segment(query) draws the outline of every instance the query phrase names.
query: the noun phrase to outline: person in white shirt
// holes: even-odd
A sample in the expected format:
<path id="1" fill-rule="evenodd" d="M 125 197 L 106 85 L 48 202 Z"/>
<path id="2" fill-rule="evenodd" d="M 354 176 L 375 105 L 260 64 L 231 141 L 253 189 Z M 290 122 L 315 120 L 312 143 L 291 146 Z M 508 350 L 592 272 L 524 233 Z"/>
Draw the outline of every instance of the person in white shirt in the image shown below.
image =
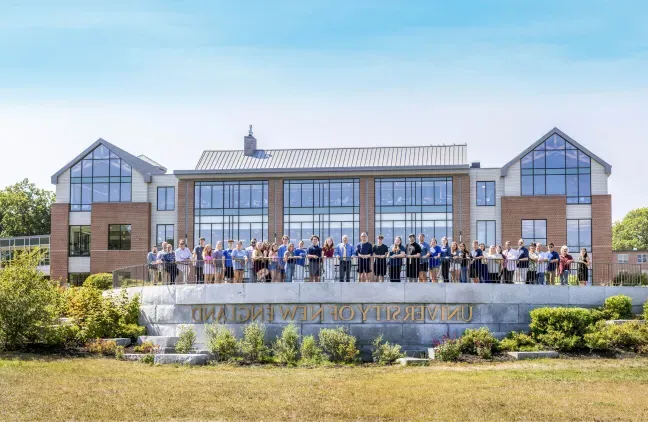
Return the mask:
<path id="1" fill-rule="evenodd" d="M 510 241 L 505 241 L 505 248 L 503 252 L 503 255 L 505 259 L 504 278 L 504 282 L 507 284 L 512 284 L 517 265 L 518 251 L 512 248 Z"/>
<path id="2" fill-rule="evenodd" d="M 545 274 L 550 255 L 548 251 L 543 251 L 542 244 L 538 242 L 536 245 L 536 253 L 538 257 L 537 268 L 537 284 L 544 285 L 546 284 Z"/>
<path id="3" fill-rule="evenodd" d="M 183 280 L 186 285 L 189 277 L 189 272 L 191 261 L 192 254 L 190 250 L 186 247 L 186 243 L 183 239 L 179 243 L 180 247 L 175 251 L 175 258 L 178 269 L 182 274 Z"/>
<path id="4" fill-rule="evenodd" d="M 246 248 L 247 256 L 247 262 L 249 278 L 249 283 L 256 283 L 257 281 L 256 273 L 253 269 L 253 255 L 256 248 L 257 241 L 254 237 L 250 242 L 250 246 Z"/>

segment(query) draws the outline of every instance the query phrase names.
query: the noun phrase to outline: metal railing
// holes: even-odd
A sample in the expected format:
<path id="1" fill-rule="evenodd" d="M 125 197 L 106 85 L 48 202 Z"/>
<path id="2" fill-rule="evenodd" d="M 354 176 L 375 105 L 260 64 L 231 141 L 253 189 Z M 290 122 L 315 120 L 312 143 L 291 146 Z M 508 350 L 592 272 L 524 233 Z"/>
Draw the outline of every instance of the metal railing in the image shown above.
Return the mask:
<path id="1" fill-rule="evenodd" d="M 160 262 L 130 266 L 113 271 L 113 287 L 166 284 L 258 283 L 265 282 L 431 282 L 464 283 L 528 284 L 545 285 L 583 285 L 648 286 L 648 264 L 626 264 L 594 263 L 588 266 L 577 262 L 571 262 L 568 269 L 560 274 L 558 262 L 519 260 L 510 260 L 499 258 L 481 258 L 477 259 L 457 257 L 434 260 L 406 257 L 401 258 L 377 257 L 365 258 L 355 257 L 310 258 L 304 256 L 293 257 L 286 261 L 273 257 L 265 257 L 249 259 L 224 259 L 220 261 L 202 261 L 190 260 L 179 262 Z"/>

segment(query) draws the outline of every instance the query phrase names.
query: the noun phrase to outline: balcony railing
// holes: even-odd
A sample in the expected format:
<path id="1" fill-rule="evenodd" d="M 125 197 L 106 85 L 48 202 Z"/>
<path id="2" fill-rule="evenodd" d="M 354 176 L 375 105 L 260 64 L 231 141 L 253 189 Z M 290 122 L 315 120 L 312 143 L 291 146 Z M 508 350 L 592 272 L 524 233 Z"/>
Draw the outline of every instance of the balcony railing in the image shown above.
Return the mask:
<path id="1" fill-rule="evenodd" d="M 410 258 L 385 258 L 381 257 L 361 258 L 355 256 L 348 258 L 320 258 L 294 257 L 287 261 L 266 257 L 255 259 L 234 259 L 216 262 L 190 260 L 179 262 L 167 262 L 137 265 L 118 269 L 113 272 L 113 287 L 123 287 L 145 285 L 282 282 L 421 282 L 478 283 L 557 285 L 583 285 L 648 286 L 648 264 L 628 264 L 594 263 L 589 266 L 573 261 L 567 270 L 560 274 L 558 262 L 535 262 L 488 258 L 474 260 L 469 258 L 449 258 L 432 262 L 428 259 Z"/>

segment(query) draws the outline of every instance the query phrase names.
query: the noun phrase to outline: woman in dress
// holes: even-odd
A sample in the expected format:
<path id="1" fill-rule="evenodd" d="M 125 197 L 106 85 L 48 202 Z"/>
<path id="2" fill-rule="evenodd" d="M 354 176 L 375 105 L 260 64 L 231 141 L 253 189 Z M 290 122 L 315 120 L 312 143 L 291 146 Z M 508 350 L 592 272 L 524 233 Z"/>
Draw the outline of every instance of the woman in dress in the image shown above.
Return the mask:
<path id="1" fill-rule="evenodd" d="M 463 258 L 457 242 L 453 241 L 450 249 L 450 253 L 452 260 L 451 268 L 452 274 L 452 282 L 456 283 L 460 282 L 461 265 Z"/>
<path id="2" fill-rule="evenodd" d="M 400 282 L 401 271 L 403 258 L 405 258 L 405 248 L 402 244 L 402 240 L 400 236 L 396 236 L 394 245 L 391 248 L 389 254 L 390 258 L 389 262 L 390 280 L 392 282 Z"/>
<path id="3" fill-rule="evenodd" d="M 582 247 L 578 261 L 577 274 L 580 285 L 583 286 L 587 285 L 588 281 L 588 270 L 591 262 L 586 249 Z"/>
<path id="4" fill-rule="evenodd" d="M 205 283 L 212 284 L 214 280 L 214 274 L 213 251 L 211 244 L 207 244 L 204 248 L 202 254 L 203 259 L 204 263 L 204 269 Z"/>
<path id="5" fill-rule="evenodd" d="M 323 253 L 324 267 L 323 275 L 324 281 L 335 281 L 334 266 L 334 260 L 333 258 L 335 250 L 334 242 L 332 237 L 328 237 L 325 242 L 322 248 Z"/>
<path id="6" fill-rule="evenodd" d="M 377 239 L 377 243 L 373 246 L 373 250 L 374 262 L 373 271 L 376 278 L 375 281 L 384 282 L 384 278 L 387 272 L 387 258 L 389 255 L 389 248 L 383 244 L 384 235 L 380 234 Z"/>

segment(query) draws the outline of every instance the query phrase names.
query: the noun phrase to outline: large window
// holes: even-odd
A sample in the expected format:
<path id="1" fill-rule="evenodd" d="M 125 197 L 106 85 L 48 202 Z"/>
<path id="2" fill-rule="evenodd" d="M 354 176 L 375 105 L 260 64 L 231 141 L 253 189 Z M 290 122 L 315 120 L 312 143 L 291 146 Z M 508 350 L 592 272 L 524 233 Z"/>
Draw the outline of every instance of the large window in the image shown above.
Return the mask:
<path id="1" fill-rule="evenodd" d="M 629 254 L 618 254 L 617 257 L 617 263 L 622 264 L 627 264 L 629 261 Z"/>
<path id="2" fill-rule="evenodd" d="M 410 233 L 424 233 L 428 241 L 433 237 L 437 237 L 438 243 L 445 236 L 451 239 L 452 235 L 452 177 L 437 177 L 435 178 L 387 178 L 375 180 L 376 234 L 383 233 L 385 244 L 393 244 L 396 236 L 402 236 L 403 244 L 407 242 L 406 236 Z"/>
<path id="3" fill-rule="evenodd" d="M 71 211 L 90 211 L 92 202 L 131 202 L 132 167 L 103 145 L 100 145 L 71 168 L 70 201 Z"/>
<path id="4" fill-rule="evenodd" d="M 195 238 L 203 237 L 215 247 L 217 241 L 240 240 L 247 246 L 252 238 L 268 240 L 268 181 L 232 181 L 230 182 L 195 182 Z"/>
<path id="5" fill-rule="evenodd" d="M 477 206 L 496 206 L 495 185 L 495 181 L 478 181 L 476 186 L 477 200 Z"/>
<path id="6" fill-rule="evenodd" d="M 108 250 L 131 250 L 131 225 L 109 225 L 109 229 Z"/>
<path id="7" fill-rule="evenodd" d="M 340 242 L 343 235 L 347 235 L 351 244 L 355 244 L 359 239 L 359 179 L 333 179 L 329 180 L 284 180 L 284 225 L 285 233 L 290 237 L 290 241 L 295 243 L 302 239 L 308 245 L 313 234 L 318 235 L 322 242 L 328 237 L 332 237 L 336 244 Z"/>
<path id="8" fill-rule="evenodd" d="M 592 251 L 592 228 L 590 219 L 582 219 L 580 220 L 567 220 L 567 245 L 570 251 L 575 253 L 584 247 L 590 254 Z"/>
<path id="9" fill-rule="evenodd" d="M 522 195 L 566 195 L 568 204 L 591 204 L 591 160 L 589 156 L 575 147 L 558 135 L 553 135 L 543 143 L 523 157 L 521 161 L 521 187 Z"/>
<path id="10" fill-rule="evenodd" d="M 157 192 L 157 211 L 173 211 L 175 208 L 175 187 L 158 187 Z"/>
<path id="11" fill-rule="evenodd" d="M 160 247 L 164 241 L 165 242 L 175 245 L 174 240 L 174 224 L 158 224 L 156 227 L 156 231 L 157 235 L 156 240 L 156 244 Z"/>
<path id="12" fill-rule="evenodd" d="M 91 236 L 91 226 L 69 226 L 69 256 L 73 257 L 76 256 L 80 256 L 85 257 L 90 256 Z"/>
<path id="13" fill-rule="evenodd" d="M 546 245 L 547 243 L 547 231 L 546 220 L 522 220 L 521 224 L 522 226 L 522 238 L 524 241 L 526 246 L 533 242 L 539 242 Z"/>
<path id="14" fill-rule="evenodd" d="M 637 257 L 637 263 L 641 264 L 646 263 L 648 263 L 648 254 L 638 254 Z"/>
<path id="15" fill-rule="evenodd" d="M 477 220 L 477 239 L 480 243 L 484 243 L 487 248 L 492 245 L 496 245 L 496 220 Z"/>

